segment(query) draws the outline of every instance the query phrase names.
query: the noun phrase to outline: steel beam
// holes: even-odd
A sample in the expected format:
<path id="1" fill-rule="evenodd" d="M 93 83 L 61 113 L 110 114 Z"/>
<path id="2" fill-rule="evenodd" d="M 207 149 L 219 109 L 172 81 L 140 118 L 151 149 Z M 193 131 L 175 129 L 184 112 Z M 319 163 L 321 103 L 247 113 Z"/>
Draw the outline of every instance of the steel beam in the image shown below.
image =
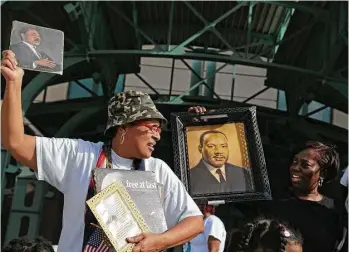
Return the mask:
<path id="1" fill-rule="evenodd" d="M 185 1 L 184 2 L 191 11 L 204 23 L 205 27 L 209 27 L 212 29 L 210 29 L 221 41 L 228 49 L 235 53 L 238 53 L 230 44 L 215 28 L 216 23 L 213 27 L 193 6 L 189 3 L 190 2 Z M 224 13 L 223 15 L 225 15 Z"/>
<path id="2" fill-rule="evenodd" d="M 155 93 L 158 95 L 160 95 L 160 93 L 153 87 L 139 74 L 138 73 L 134 73 L 143 83 Z"/>
<path id="3" fill-rule="evenodd" d="M 139 33 L 148 41 L 155 47 L 157 47 L 158 46 L 154 40 L 152 39 L 144 32 L 137 26 L 121 11 L 113 4 L 109 3 L 111 2 L 106 2 L 107 6 L 108 6 L 121 17 L 129 24 Z"/>
<path id="4" fill-rule="evenodd" d="M 32 103 L 37 95 L 46 87 L 47 83 L 56 77 L 54 74 L 41 72 L 34 77 L 24 88 L 22 94 L 22 103 L 23 113 L 25 114 L 29 107 Z M 78 63 L 85 61 L 88 58 L 84 57 L 70 57 L 64 60 L 64 62 L 63 71 L 68 68 Z"/>
<path id="5" fill-rule="evenodd" d="M 301 11 L 310 13 L 316 16 L 325 16 L 329 13 L 324 9 L 316 6 L 309 6 L 300 2 L 288 1 L 258 1 L 261 3 L 274 5 L 281 6 L 288 8 L 294 8 Z M 315 3 L 317 2 L 312 2 Z"/>
<path id="6" fill-rule="evenodd" d="M 119 74 L 117 81 L 115 92 L 116 93 L 123 92 L 125 87 L 126 75 L 124 74 Z"/>
<path id="7" fill-rule="evenodd" d="M 104 58 L 107 56 L 113 57 L 115 55 L 137 55 L 143 57 L 167 58 L 182 59 L 196 59 L 210 61 L 222 62 L 232 64 L 238 64 L 262 68 L 282 69 L 291 72 L 295 72 L 300 74 L 307 75 L 320 78 L 322 80 L 333 81 L 347 86 L 347 84 L 341 80 L 331 77 L 310 69 L 306 69 L 294 66 L 271 62 L 265 62 L 257 60 L 249 59 L 244 59 L 240 57 L 233 57 L 228 55 L 216 54 L 209 54 L 183 51 L 180 55 L 174 52 L 147 50 L 99 50 L 95 51 L 86 52 L 89 57 L 96 58 L 103 56 Z M 70 54 L 65 56 L 67 57 L 85 56 L 87 55 L 75 54 Z"/>
<path id="8" fill-rule="evenodd" d="M 5 171 L 8 166 L 9 165 L 11 156 L 10 155 L 6 149 L 4 149 L 1 147 L 1 182 L 1 208 L 2 208 L 4 194 L 4 189 L 6 184 L 5 183 Z"/>
<path id="9" fill-rule="evenodd" d="M 250 58 L 251 59 L 253 59 L 257 57 L 265 54 L 272 50 L 277 46 L 278 46 L 283 43 L 292 39 L 297 36 L 298 36 L 303 32 L 307 30 L 312 28 L 315 24 L 319 22 L 319 19 L 316 19 L 309 24 L 298 30 L 291 35 L 290 35 L 286 38 L 281 39 L 283 40 L 278 41 L 277 40 L 273 46 L 274 47 L 270 47 L 258 54 L 257 54 Z"/>
<path id="10" fill-rule="evenodd" d="M 83 124 L 86 120 L 92 118 L 93 115 L 98 113 L 105 109 L 105 107 L 104 106 L 90 107 L 87 104 L 87 107 L 74 115 L 56 132 L 55 136 L 56 138 L 65 137 L 69 137 L 69 134 L 73 133 L 73 132 L 78 126 Z"/>
<path id="11" fill-rule="evenodd" d="M 290 21 L 292 16 L 294 13 L 295 9 L 291 8 L 292 9 L 288 8 L 285 14 L 279 31 L 277 35 L 276 40 L 277 42 L 282 41 L 284 42 L 283 39 Z M 275 47 L 274 52 L 274 56 L 277 52 L 280 44 L 277 44 Z"/>
<path id="12" fill-rule="evenodd" d="M 93 50 L 94 48 L 94 36 L 97 23 L 96 20 L 96 12 L 97 14 L 99 10 L 99 3 L 97 2 L 78 2 L 82 11 L 83 15 L 82 25 L 83 35 L 87 36 L 86 42 L 89 49 L 89 50 Z"/>
<path id="13" fill-rule="evenodd" d="M 88 88 L 78 80 L 73 80 L 75 81 L 71 81 L 75 83 L 83 89 L 93 96 L 98 96 L 98 94 L 97 94 Z"/>
<path id="14" fill-rule="evenodd" d="M 171 97 L 172 93 L 173 85 L 174 69 L 175 65 L 175 61 L 173 58 L 172 63 L 171 71 L 170 82 L 169 93 L 169 97 Z"/>
<path id="15" fill-rule="evenodd" d="M 325 24 L 325 37 L 323 38 L 324 42 L 322 51 L 324 52 L 323 63 L 323 68 L 322 70 L 325 75 L 329 75 L 333 72 L 336 62 L 342 51 L 345 46 L 344 41 L 340 39 L 340 34 L 343 30 L 339 30 L 346 24 L 346 19 L 343 18 L 344 14 L 341 15 L 342 12 L 340 10 L 344 8 L 341 5 L 342 2 L 335 2 L 330 4 L 329 20 Z M 338 11 L 340 16 L 338 19 Z"/>
<path id="16" fill-rule="evenodd" d="M 324 80 L 323 85 L 329 85 L 338 91 L 347 99 L 348 99 L 348 83 L 344 82 L 339 82 L 328 80 Z"/>
<path id="17" fill-rule="evenodd" d="M 249 2 L 249 8 L 248 17 L 248 21 L 247 38 L 245 52 L 246 56 L 248 55 L 249 51 L 249 47 L 251 39 L 252 26 L 253 10 L 255 3 Z"/>
<path id="18" fill-rule="evenodd" d="M 325 109 L 328 107 L 330 107 L 326 105 L 324 106 L 323 106 L 319 108 L 305 114 L 303 115 L 307 117 L 308 117 L 312 115 Z"/>
<path id="19" fill-rule="evenodd" d="M 157 37 L 161 36 L 161 40 L 166 40 L 165 33 L 168 37 L 169 25 L 165 24 L 156 24 L 156 29 L 154 29 L 154 25 L 150 24 L 139 24 L 141 30 L 145 32 L 149 36 Z M 223 27 L 219 29 L 220 33 L 226 37 L 234 37 L 241 38 L 242 36 L 246 36 L 246 31 L 242 29 L 231 27 L 227 28 Z M 251 38 L 254 38 L 262 40 L 262 42 L 258 42 L 258 45 L 274 45 L 276 39 L 272 35 L 255 32 L 251 31 Z M 199 24 L 192 23 L 186 25 L 185 28 L 188 32 L 193 32 L 202 29 L 202 26 Z M 176 34 L 179 32 L 183 31 L 183 26 L 178 24 L 173 24 L 171 28 L 172 34 Z M 245 44 L 244 46 L 233 48 L 236 50 L 242 47 L 245 48 Z M 174 44 L 172 36 L 171 38 L 171 43 Z M 191 48 L 187 44 L 186 48 Z M 225 48 L 224 51 L 228 51 Z M 255 43 L 250 46 L 257 44 Z"/>
<path id="20" fill-rule="evenodd" d="M 211 98 L 213 98 L 213 94 L 215 94 L 220 101 L 221 99 L 218 95 L 214 90 L 215 84 L 215 79 L 216 75 L 215 74 L 216 70 L 216 66 L 217 66 L 216 62 L 207 62 L 207 65 L 206 72 L 208 76 L 211 76 L 211 78 L 208 78 L 206 83 L 208 84 L 204 87 L 204 96 Z"/>
<path id="21" fill-rule="evenodd" d="M 98 97 L 91 97 L 79 98 L 68 100 L 59 101 L 43 103 L 33 103 L 28 111 L 26 115 L 28 118 L 35 117 L 41 117 L 47 114 L 56 114 L 61 112 L 74 113 L 74 114 L 82 110 L 90 108 L 97 108 L 102 107 L 106 108 L 108 101 L 103 98 L 105 97 L 100 96 Z"/>
<path id="22" fill-rule="evenodd" d="M 198 81 L 199 82 L 204 80 L 200 74 L 189 65 L 186 61 L 182 59 L 181 61 L 185 64 L 188 69 L 191 70 L 192 73 L 197 77 Z M 220 96 L 214 91 L 214 89 L 208 85 L 208 82 L 204 81 L 202 84 L 206 86 L 219 100 L 221 100 Z M 214 72 L 210 72 L 214 74 L 210 76 L 212 77 L 210 78 L 214 78 L 216 73 L 216 71 L 212 71 Z M 209 80 L 208 78 L 207 80 Z"/>
<path id="23" fill-rule="evenodd" d="M 180 95 L 169 101 L 172 103 L 178 102 L 183 97 L 188 93 L 191 91 L 196 89 L 207 80 L 210 78 L 212 78 L 212 76 L 207 76 L 207 77 L 203 79 L 185 91 Z M 227 64 L 223 64 L 222 66 L 218 68 L 214 74 L 218 73 L 220 70 L 227 66 Z"/>
<path id="24" fill-rule="evenodd" d="M 169 23 L 168 29 L 167 44 L 167 51 L 170 51 L 171 39 L 173 23 L 174 11 L 174 0 L 171 0 L 170 4 Z"/>
<path id="25" fill-rule="evenodd" d="M 272 87 L 266 87 L 264 88 L 248 98 L 241 102 L 244 103 L 245 103 L 256 97 L 266 91 Z"/>
<path id="26" fill-rule="evenodd" d="M 177 52 L 179 51 L 192 42 L 199 37 L 205 32 L 209 30 L 215 31 L 211 29 L 213 28 L 220 22 L 226 18 L 230 15 L 235 12 L 243 6 L 247 5 L 246 4 L 245 2 L 242 2 L 238 4 L 235 7 L 228 11 L 212 22 L 207 24 L 204 28 L 199 31 L 195 34 L 190 37 L 180 44 L 173 48 L 170 52 Z M 183 2 L 185 3 L 189 6 L 187 2 Z"/>
<path id="27" fill-rule="evenodd" d="M 231 97 L 230 101 L 233 101 L 234 99 L 234 91 L 235 87 L 236 71 L 236 65 L 231 66 L 233 67 L 232 80 L 231 93 Z"/>
<path id="28" fill-rule="evenodd" d="M 132 8 L 133 22 L 136 28 L 137 26 L 138 28 L 138 13 L 136 5 L 136 2 L 134 1 L 132 1 Z M 137 48 L 141 48 L 141 42 L 139 38 L 139 33 L 137 29 L 135 29 L 135 32 L 136 36 L 135 34 L 137 41 Z"/>
<path id="29" fill-rule="evenodd" d="M 189 70 L 191 70 L 190 87 L 194 86 L 197 83 L 202 80 L 203 73 L 204 69 L 203 65 L 205 65 L 205 62 L 203 61 L 197 60 L 193 60 L 192 63 L 192 67 L 188 64 L 182 59 L 181 61 L 184 63 Z M 194 89 L 196 90 L 192 90 L 189 94 L 189 96 L 198 96 L 199 94 L 199 89 Z"/>

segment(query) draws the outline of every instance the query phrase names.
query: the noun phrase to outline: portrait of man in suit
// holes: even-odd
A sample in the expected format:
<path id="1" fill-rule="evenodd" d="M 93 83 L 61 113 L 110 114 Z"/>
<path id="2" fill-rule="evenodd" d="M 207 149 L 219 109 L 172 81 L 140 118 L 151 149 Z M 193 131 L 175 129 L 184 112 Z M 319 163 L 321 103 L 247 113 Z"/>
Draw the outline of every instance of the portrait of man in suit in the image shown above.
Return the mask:
<path id="1" fill-rule="evenodd" d="M 198 149 L 201 154 L 201 158 L 197 165 L 190 169 L 190 188 L 192 194 L 223 193 L 228 192 L 244 192 L 249 190 L 250 170 L 231 164 L 227 162 L 229 157 L 229 142 L 227 136 L 223 132 L 216 130 L 210 130 L 201 133 L 199 142 Z"/>
<path id="2" fill-rule="evenodd" d="M 15 54 L 20 67 L 28 69 L 40 71 L 51 72 L 61 71 L 61 65 L 57 63 L 42 50 L 42 45 L 39 50 L 39 46 L 43 43 L 43 41 L 39 31 L 35 26 L 22 26 L 17 30 L 21 41 L 17 43 L 10 46 L 10 50 L 12 50 Z"/>

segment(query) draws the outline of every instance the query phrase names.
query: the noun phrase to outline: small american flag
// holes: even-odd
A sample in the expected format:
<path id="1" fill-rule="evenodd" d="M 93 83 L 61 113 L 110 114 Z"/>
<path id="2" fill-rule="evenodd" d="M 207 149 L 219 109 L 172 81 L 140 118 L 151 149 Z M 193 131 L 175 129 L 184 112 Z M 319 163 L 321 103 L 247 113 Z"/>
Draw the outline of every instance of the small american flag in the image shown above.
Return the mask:
<path id="1" fill-rule="evenodd" d="M 102 235 L 103 231 L 99 228 L 96 228 L 88 240 L 88 241 L 84 248 L 84 252 L 106 252 L 110 251 L 110 249 L 108 245 L 103 239 Z"/>

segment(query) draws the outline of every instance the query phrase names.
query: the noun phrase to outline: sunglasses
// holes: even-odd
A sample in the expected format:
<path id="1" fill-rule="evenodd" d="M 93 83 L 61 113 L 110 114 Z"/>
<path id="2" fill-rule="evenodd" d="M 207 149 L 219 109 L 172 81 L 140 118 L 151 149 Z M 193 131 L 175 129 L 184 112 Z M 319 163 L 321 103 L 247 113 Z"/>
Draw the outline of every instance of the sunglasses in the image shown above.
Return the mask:
<path id="1" fill-rule="evenodd" d="M 162 131 L 160 126 L 154 125 L 143 123 L 136 123 L 138 124 L 134 124 L 138 126 L 143 126 L 147 127 L 150 131 L 154 133 L 161 134 L 161 130 Z"/>

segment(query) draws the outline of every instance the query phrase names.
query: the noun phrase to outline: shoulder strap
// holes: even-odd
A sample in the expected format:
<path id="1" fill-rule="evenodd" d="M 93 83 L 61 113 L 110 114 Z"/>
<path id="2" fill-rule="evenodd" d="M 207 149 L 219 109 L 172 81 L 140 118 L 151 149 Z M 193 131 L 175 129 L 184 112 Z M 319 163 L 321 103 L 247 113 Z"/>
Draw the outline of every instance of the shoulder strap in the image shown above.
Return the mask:
<path id="1" fill-rule="evenodd" d="M 108 168 L 112 168 L 111 148 L 111 142 L 110 142 L 103 144 L 102 150 L 98 159 L 96 167 L 99 168 L 103 166 L 105 160 L 106 158 L 106 167 Z M 143 159 L 135 159 L 134 162 L 134 166 L 135 170 L 145 171 L 145 160 Z"/>
<path id="2" fill-rule="evenodd" d="M 103 167 L 104 162 L 106 159 L 106 167 L 108 168 L 112 168 L 111 163 L 111 146 L 110 142 L 103 144 L 103 146 L 101 152 L 97 161 L 96 167 L 99 168 Z"/>
<path id="3" fill-rule="evenodd" d="M 99 156 L 96 166 L 98 168 L 102 167 L 106 157 L 106 153 L 104 149 L 102 147 L 102 150 Z"/>

